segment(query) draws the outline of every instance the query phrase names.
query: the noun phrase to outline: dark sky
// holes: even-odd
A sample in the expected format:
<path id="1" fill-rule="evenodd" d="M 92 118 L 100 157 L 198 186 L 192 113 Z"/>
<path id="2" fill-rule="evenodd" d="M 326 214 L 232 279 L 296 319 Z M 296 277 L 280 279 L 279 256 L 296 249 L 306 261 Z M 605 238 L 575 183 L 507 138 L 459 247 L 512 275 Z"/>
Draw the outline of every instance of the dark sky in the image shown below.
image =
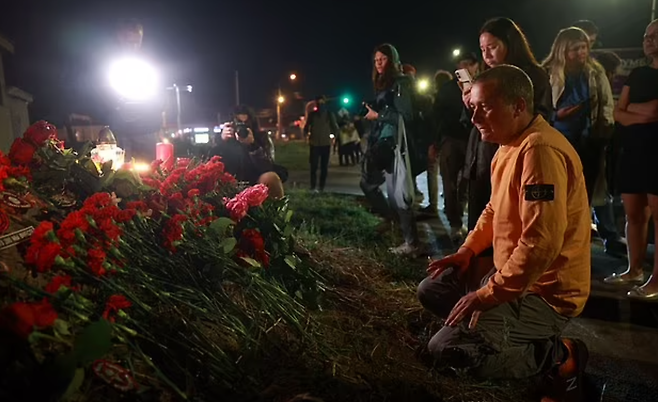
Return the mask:
<path id="1" fill-rule="evenodd" d="M 649 21 L 651 0 L 493 0 L 376 2 L 361 0 L 303 1 L 245 0 L 236 1 L 208 0 L 84 0 L 1 0 L 0 31 L 15 43 L 17 53 L 7 61 L 10 85 L 17 85 L 36 96 L 31 118 L 50 118 L 88 107 L 107 107 L 96 100 L 107 92 L 101 68 L 113 57 L 116 22 L 122 18 L 138 18 L 144 25 L 143 53 L 156 62 L 168 82 L 194 85 L 194 93 L 184 100 L 188 110 L 195 109 L 198 113 L 187 115 L 188 119 L 212 118 L 219 111 L 226 112 L 234 101 L 233 70 L 240 70 L 241 101 L 260 107 L 272 106 L 278 81 L 288 90 L 287 77 L 292 70 L 300 76 L 299 88 L 307 98 L 322 93 L 333 96 L 350 93 L 356 100 L 370 97 L 371 50 L 379 43 L 390 42 L 397 46 L 404 62 L 414 64 L 421 75 L 430 75 L 438 68 L 451 68 L 450 51 L 456 46 L 477 52 L 477 31 L 487 18 L 506 15 L 519 23 L 526 32 L 538 59 L 545 56 L 557 30 L 580 18 L 594 19 L 602 31 L 601 38 L 605 46 L 640 46 L 644 27 Z"/>

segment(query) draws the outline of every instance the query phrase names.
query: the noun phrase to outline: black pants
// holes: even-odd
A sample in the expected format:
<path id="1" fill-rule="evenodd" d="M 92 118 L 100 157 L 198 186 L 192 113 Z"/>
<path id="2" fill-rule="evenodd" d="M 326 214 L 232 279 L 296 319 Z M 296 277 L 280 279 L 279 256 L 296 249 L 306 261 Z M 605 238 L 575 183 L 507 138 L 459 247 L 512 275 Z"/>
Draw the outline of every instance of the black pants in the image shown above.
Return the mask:
<path id="1" fill-rule="evenodd" d="M 311 189 L 316 189 L 317 179 L 317 175 L 318 165 L 320 168 L 320 181 L 319 186 L 320 190 L 324 190 L 328 172 L 328 168 L 330 156 L 331 146 L 310 146 L 310 163 L 311 185 Z"/>
<path id="2" fill-rule="evenodd" d="M 440 174 L 443 180 L 443 188 L 445 204 L 445 213 L 452 228 L 460 228 L 463 226 L 464 200 L 466 193 L 466 184 L 462 178 L 462 174 L 465 161 L 466 141 L 454 138 L 446 137 L 440 146 L 439 161 Z"/>
<path id="3" fill-rule="evenodd" d="M 559 338 L 569 319 L 555 312 L 540 296 L 530 293 L 510 302 L 502 304 L 482 313 L 474 329 L 468 329 L 470 317 L 466 318 L 461 324 L 454 327 L 445 326 L 438 331 L 429 342 L 428 349 L 440 364 L 455 368 L 469 369 L 472 375 L 485 379 L 524 378 L 545 373 L 564 357 Z M 481 281 L 458 278 L 456 269 L 451 268 L 435 279 L 427 278 L 418 286 L 418 298 L 422 305 L 437 316 L 445 319 L 458 301 L 467 293 L 485 285 L 495 270 L 490 271 Z"/>
<path id="4" fill-rule="evenodd" d="M 490 177 L 486 177 L 482 179 L 469 180 L 468 185 L 468 229 L 473 230 L 480 216 L 484 210 L 490 199 L 492 190 Z"/>

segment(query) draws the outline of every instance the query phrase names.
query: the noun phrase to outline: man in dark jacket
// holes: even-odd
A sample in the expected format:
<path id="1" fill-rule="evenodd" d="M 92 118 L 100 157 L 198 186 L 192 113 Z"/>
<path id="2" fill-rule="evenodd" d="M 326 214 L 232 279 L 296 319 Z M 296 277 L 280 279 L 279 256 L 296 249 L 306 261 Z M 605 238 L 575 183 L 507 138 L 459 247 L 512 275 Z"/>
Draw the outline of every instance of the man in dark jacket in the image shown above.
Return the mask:
<path id="1" fill-rule="evenodd" d="M 309 115 L 308 120 L 304 128 L 304 135 L 309 137 L 310 152 L 311 190 L 316 190 L 317 176 L 318 167 L 320 167 L 320 177 L 319 190 L 323 191 L 326 183 L 331 149 L 332 139 L 339 135 L 339 129 L 335 115 L 330 111 L 326 105 L 326 97 L 321 96 L 316 99 L 315 110 Z"/>
<path id="2" fill-rule="evenodd" d="M 252 185 L 259 183 L 267 185 L 270 191 L 270 198 L 281 198 L 284 194 L 282 180 L 285 180 L 285 168 L 275 165 L 272 159 L 272 143 L 267 133 L 260 131 L 254 114 L 249 107 L 241 105 L 234 111 L 235 119 L 231 122 L 225 123 L 224 128 L 216 141 L 216 145 L 209 151 L 209 157 L 220 156 L 227 172 L 235 176 L 238 181 L 246 182 Z"/>

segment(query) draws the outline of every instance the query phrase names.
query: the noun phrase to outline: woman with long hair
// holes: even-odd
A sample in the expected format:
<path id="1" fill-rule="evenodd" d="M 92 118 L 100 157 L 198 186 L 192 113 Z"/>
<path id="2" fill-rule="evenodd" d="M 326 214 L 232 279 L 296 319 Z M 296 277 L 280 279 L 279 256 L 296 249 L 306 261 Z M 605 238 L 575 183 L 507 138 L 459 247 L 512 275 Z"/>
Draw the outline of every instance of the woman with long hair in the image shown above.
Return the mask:
<path id="1" fill-rule="evenodd" d="M 610 138 L 614 124 L 613 112 L 614 104 L 611 88 L 605 72 L 601 65 L 590 56 L 589 39 L 585 31 L 576 27 L 570 27 L 561 30 L 556 37 L 549 54 L 543 64 L 549 74 L 552 89 L 553 105 L 556 111 L 554 118 L 554 127 L 567 137 L 578 153 L 581 159 L 589 198 L 591 204 L 595 185 L 602 174 L 601 165 L 606 143 Z"/>
<path id="2" fill-rule="evenodd" d="M 416 256 L 422 253 L 418 237 L 416 223 L 412 207 L 409 203 L 402 205 L 395 201 L 398 197 L 394 196 L 394 185 L 395 150 L 398 146 L 405 154 L 405 159 L 409 156 L 404 144 L 397 144 L 398 134 L 404 124 L 412 119 L 412 79 L 403 74 L 399 54 L 391 44 L 384 44 L 377 47 L 373 53 L 373 67 L 372 78 L 376 99 L 373 105 L 364 104 L 368 111 L 365 117 L 372 125 L 367 148 L 362 165 L 361 187 L 366 197 L 375 211 L 385 217 L 389 223 L 393 220 L 399 220 L 404 240 L 403 245 L 389 250 L 395 254 Z M 385 181 L 387 185 L 388 203 L 380 188 Z M 407 176 L 412 180 L 410 171 Z"/>
<path id="3" fill-rule="evenodd" d="M 619 162 L 620 178 L 617 189 L 621 192 L 626 216 L 626 230 L 629 267 L 621 274 L 616 273 L 607 278 L 605 282 L 623 285 L 628 284 L 643 284 L 628 292 L 628 297 L 649 300 L 658 300 L 658 253 L 654 254 L 653 274 L 647 278 L 643 270 L 647 250 L 649 222 L 653 216 L 654 229 L 658 228 L 658 171 L 655 160 L 658 153 L 658 20 L 654 20 L 646 29 L 643 44 L 644 53 L 651 61 L 649 65 L 636 68 L 630 74 L 623 88 L 617 105 L 614 112 L 615 119 L 622 127 L 621 135 L 622 149 Z"/>
<path id="4" fill-rule="evenodd" d="M 605 172 L 605 152 L 614 132 L 614 119 L 613 115 L 614 103 L 610 83 L 605 70 L 590 54 L 590 39 L 587 32 L 577 27 L 570 27 L 561 30 L 556 36 L 550 52 L 543 64 L 549 75 L 552 88 L 553 104 L 556 111 L 553 120 L 553 126 L 567 138 L 579 154 L 582 164 L 590 205 L 596 206 L 597 226 L 599 234 L 603 239 L 608 252 L 623 252 L 626 247 L 618 232 L 614 223 L 614 211 L 611 203 L 607 202 L 609 198 Z"/>
<path id="5" fill-rule="evenodd" d="M 486 22 L 481 29 L 479 39 L 481 51 L 486 69 L 503 64 L 509 64 L 521 68 L 530 78 L 534 87 L 534 112 L 549 121 L 552 111 L 552 100 L 549 79 L 545 71 L 540 67 L 531 50 L 527 39 L 519 26 L 508 18 L 496 18 Z M 489 201 L 491 193 L 490 170 L 491 161 L 498 148 L 497 144 L 482 142 L 480 132 L 474 127 L 471 132 L 467 148 L 464 175 L 468 182 L 468 229 L 472 230 Z M 464 102 L 470 109 L 470 88 L 464 88 Z"/>

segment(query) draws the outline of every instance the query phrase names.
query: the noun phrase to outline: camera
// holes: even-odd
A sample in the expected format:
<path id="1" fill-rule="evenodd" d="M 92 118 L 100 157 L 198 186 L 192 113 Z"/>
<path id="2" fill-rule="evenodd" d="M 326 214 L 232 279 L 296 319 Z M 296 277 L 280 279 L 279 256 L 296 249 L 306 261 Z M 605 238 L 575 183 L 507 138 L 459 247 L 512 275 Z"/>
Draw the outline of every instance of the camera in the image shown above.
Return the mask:
<path id="1" fill-rule="evenodd" d="M 372 106 L 373 103 L 365 101 L 361 103 L 361 107 L 359 110 L 358 115 L 362 117 L 365 117 L 368 112 L 368 108 L 365 106 L 368 106 L 374 110 L 377 111 L 375 107 Z"/>
<path id="2" fill-rule="evenodd" d="M 242 139 L 244 139 L 248 138 L 249 134 L 249 128 L 247 124 L 245 122 L 241 121 L 235 121 L 233 124 L 235 132 L 236 132 L 238 137 Z"/>

